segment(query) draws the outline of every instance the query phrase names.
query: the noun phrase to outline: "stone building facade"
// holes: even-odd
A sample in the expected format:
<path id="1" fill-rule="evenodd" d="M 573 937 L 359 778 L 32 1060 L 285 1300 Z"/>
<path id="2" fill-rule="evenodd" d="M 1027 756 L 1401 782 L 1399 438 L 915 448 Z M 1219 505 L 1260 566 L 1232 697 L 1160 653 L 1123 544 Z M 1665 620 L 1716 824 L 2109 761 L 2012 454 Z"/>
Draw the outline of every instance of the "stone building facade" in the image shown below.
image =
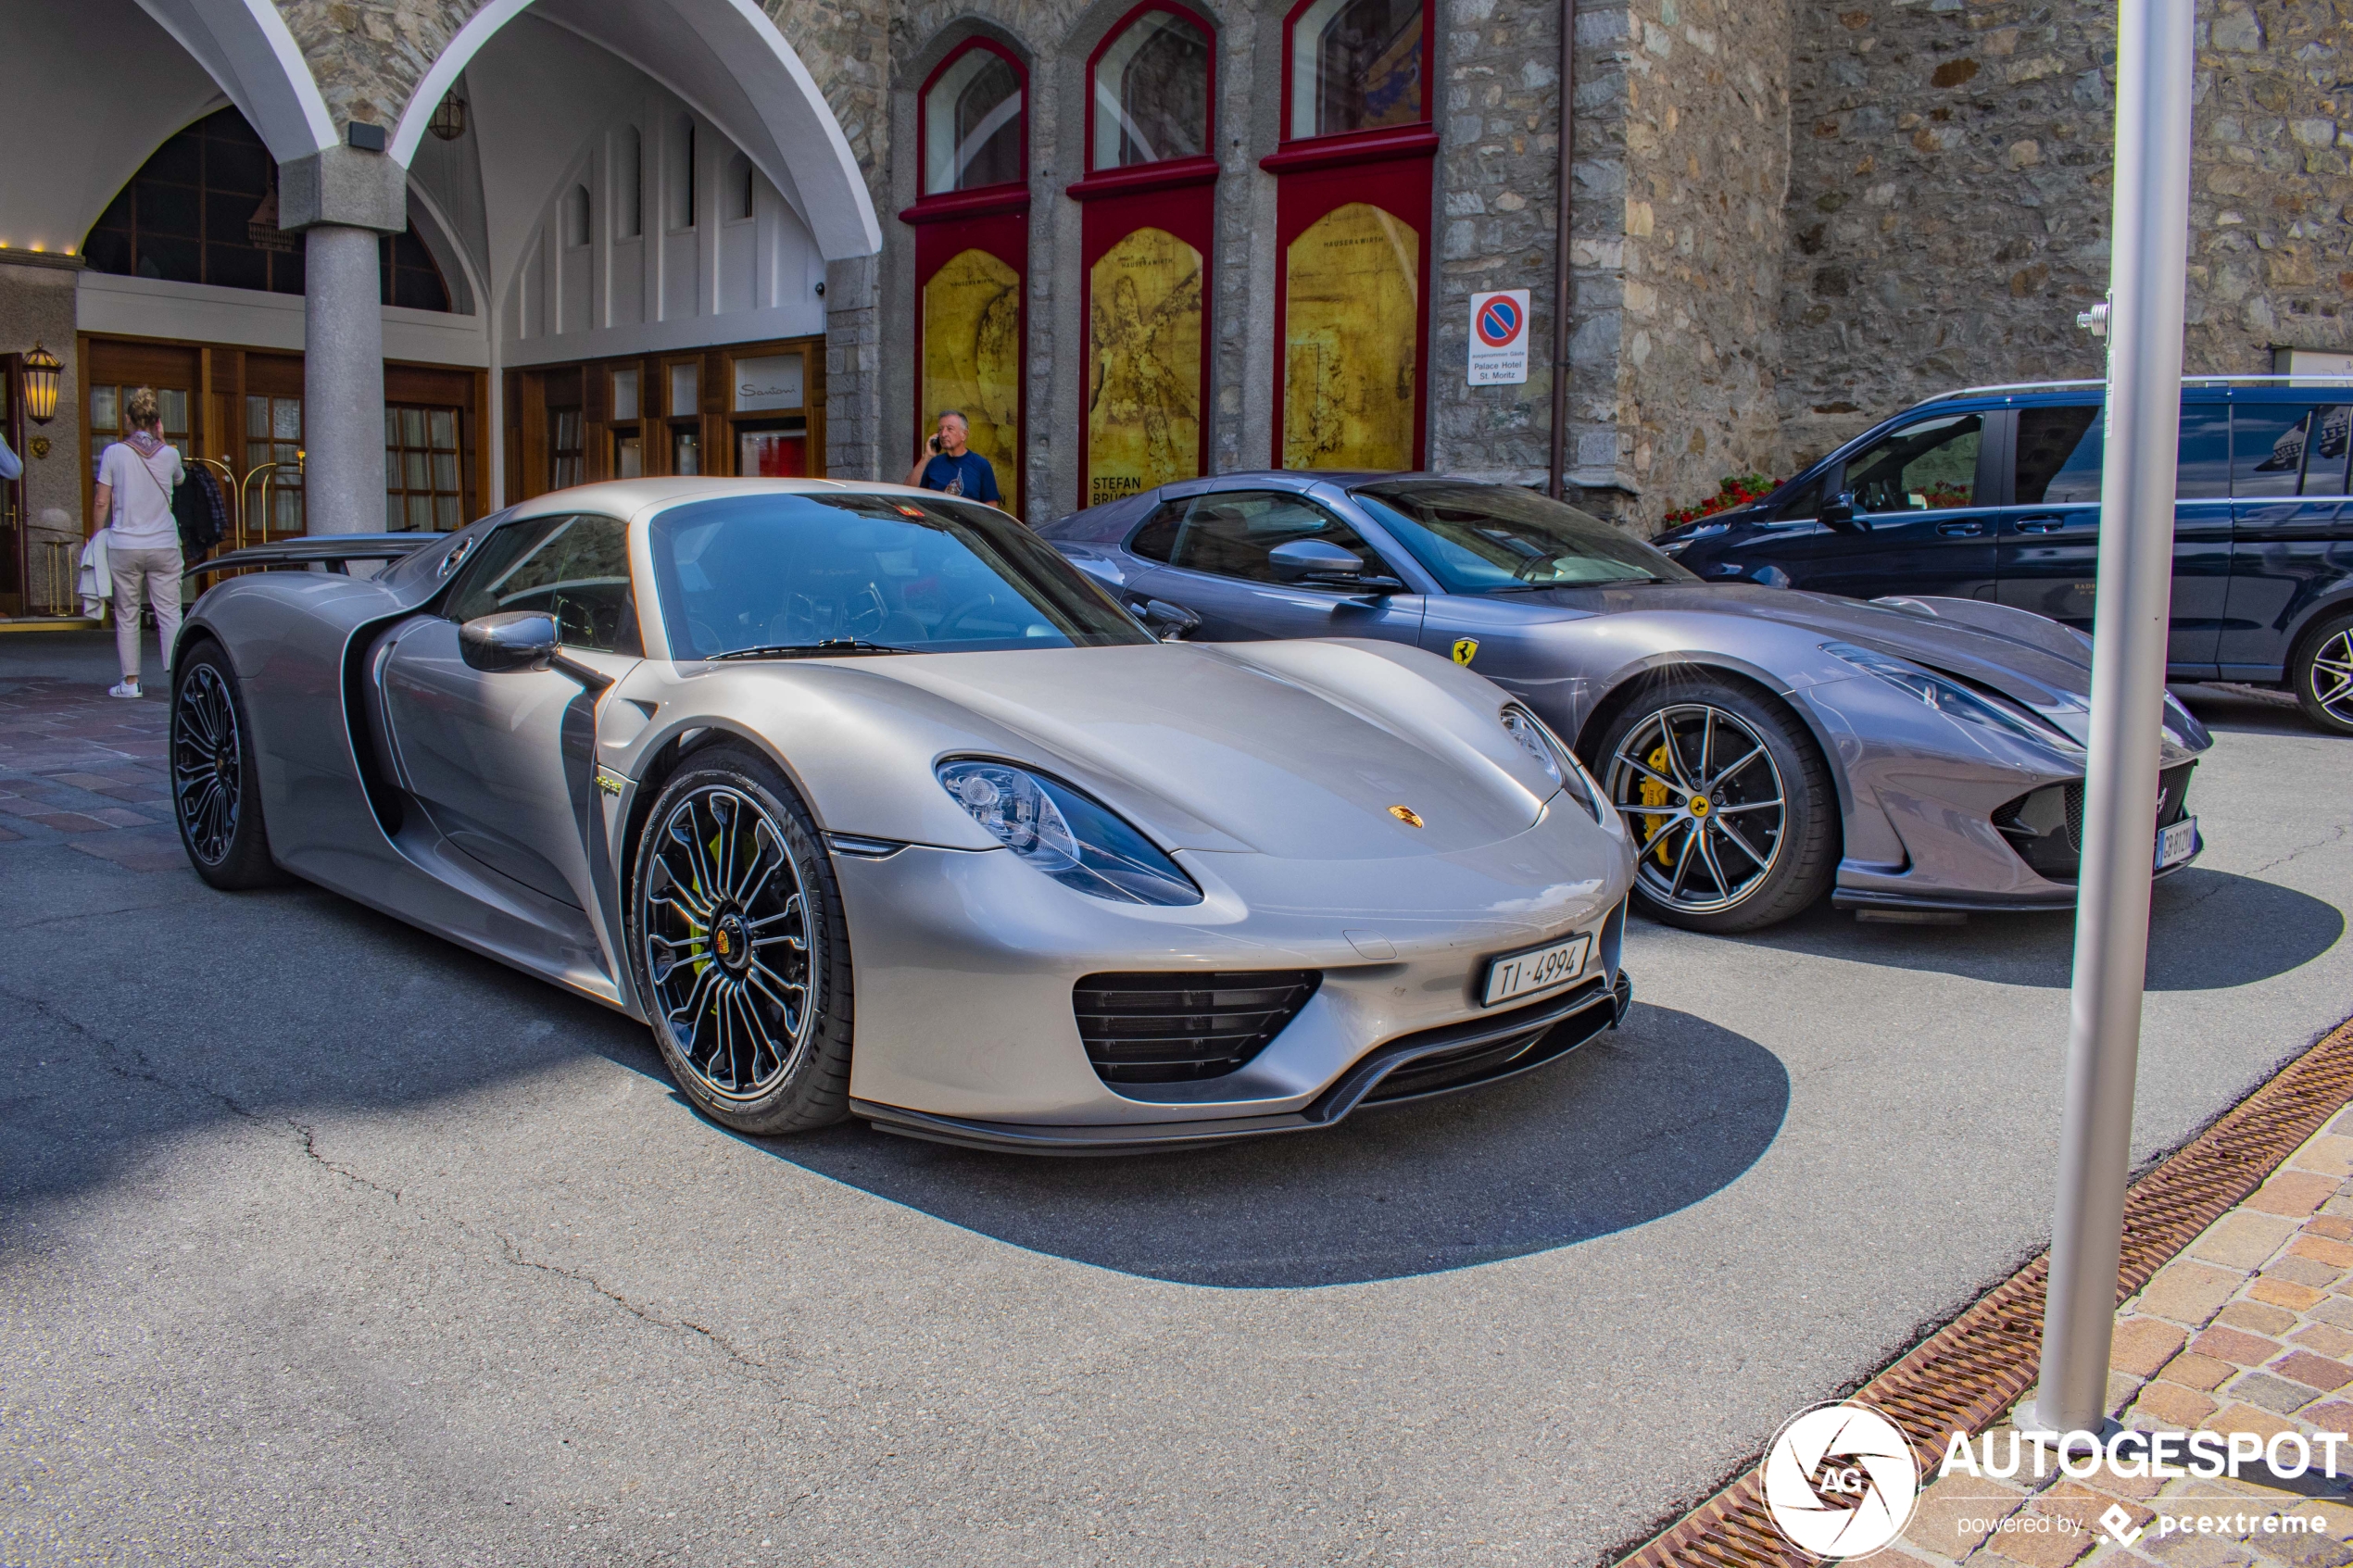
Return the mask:
<path id="1" fill-rule="evenodd" d="M 1039 521 L 1082 500 L 1103 371 L 1088 291 L 1101 238 L 1086 215 L 1108 167 L 1088 139 L 1103 96 L 1092 65 L 1150 6 L 1107 0 L 37 0 L 0 17 L 0 45 L 42 110 L 19 116 L 29 177 L 0 192 L 0 352 L 153 343 L 288 355 L 321 424 L 305 478 L 314 508 L 364 516 L 375 501 L 384 362 L 444 364 L 475 377 L 468 505 L 625 469 L 663 433 L 621 420 L 612 375 L 658 377 L 703 352 L 702 429 L 705 471 L 729 471 L 749 424 L 712 400 L 738 359 L 808 344 L 808 469 L 898 478 L 918 449 L 929 392 L 923 299 L 960 214 L 985 209 L 1017 289 L 1018 505 Z M 1959 384 L 2099 373 L 2097 347 L 2072 321 L 2106 287 L 2114 9 L 2077 0 L 1576 0 L 1567 479 L 1571 497 L 1646 532 L 1734 472 L 1781 472 L 1916 398 Z M 1183 187 L 1202 216 L 1198 469 L 1227 471 L 1280 463 L 1302 330 L 1283 313 L 1316 146 L 1364 147 L 1414 317 L 1403 349 L 1416 460 L 1431 469 L 1533 484 L 1547 477 L 1560 150 L 1560 0 L 1168 0 L 1205 39 L 1212 132 Z M 2314 0 L 2214 0 L 2199 15 L 2189 314 L 2193 371 L 2264 371 L 2277 349 L 2350 350 L 2353 20 Z M 228 107 L 269 147 L 277 222 L 309 233 L 308 306 L 242 345 L 220 289 L 77 271 L 92 226 L 173 132 Z M 584 213 L 611 205 L 611 152 L 584 99 L 603 93 L 673 105 L 695 191 L 736 206 L 707 217 L 689 302 L 615 315 L 607 237 L 591 248 L 588 317 L 565 315 L 573 179 Z M 923 146 L 925 93 L 976 44 L 1011 64 L 1020 81 L 1021 159 L 1013 182 L 941 200 Z M 1292 100 L 1321 67 L 1299 30 L 1355 6 L 1394 35 L 1373 95 L 1411 85 L 1327 144 Z M 58 420 L 15 503 L 21 558 L 38 570 L 40 536 L 83 533 L 93 376 L 69 353 Z M 443 321 L 387 313 L 381 332 L 324 330 L 365 303 L 369 248 L 407 222 L 448 283 Z M 1528 289 L 1529 380 L 1475 387 L 1465 373 L 1474 292 Z M 446 146 L 427 121 L 453 99 L 475 111 Z M 122 114 L 126 50 L 153 79 Z M 562 414 L 587 421 L 587 445 L 561 446 Z M 325 440 L 332 408 L 360 435 Z"/>

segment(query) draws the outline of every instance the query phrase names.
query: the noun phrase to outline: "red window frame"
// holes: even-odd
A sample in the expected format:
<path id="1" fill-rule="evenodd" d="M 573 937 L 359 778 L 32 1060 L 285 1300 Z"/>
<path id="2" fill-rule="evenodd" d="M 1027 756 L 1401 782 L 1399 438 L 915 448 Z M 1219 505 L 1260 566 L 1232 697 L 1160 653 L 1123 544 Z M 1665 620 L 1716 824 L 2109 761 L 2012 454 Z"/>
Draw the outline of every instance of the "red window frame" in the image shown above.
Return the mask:
<path id="1" fill-rule="evenodd" d="M 951 50 L 925 79 L 917 97 L 918 200 L 898 216 L 915 230 L 913 424 L 919 442 L 930 412 L 925 408 L 925 343 L 924 299 L 930 282 L 947 262 L 966 249 L 979 249 L 1009 266 L 1019 282 L 1015 406 L 1019 441 L 1026 443 L 1029 428 L 1027 395 L 1028 176 L 1030 84 L 1026 64 L 1004 44 L 985 36 L 968 39 Z M 1020 87 L 1019 135 L 1021 179 L 981 187 L 935 194 L 928 193 L 928 99 L 941 75 L 975 49 L 994 54 L 1011 65 Z M 1009 500 L 1016 510 L 1027 498 L 1016 450 Z M 1008 475 L 999 474 L 1000 491 L 1008 489 Z"/>
<path id="2" fill-rule="evenodd" d="M 1203 305 L 1197 474 L 1207 472 L 1212 423 L 1214 187 L 1220 169 L 1214 152 L 1097 171 L 1095 165 L 1096 105 L 1092 94 L 1101 57 L 1147 12 L 1164 10 L 1197 27 L 1209 44 L 1204 147 L 1214 148 L 1217 30 L 1200 11 L 1173 0 L 1140 0 L 1106 31 L 1085 62 L 1084 178 L 1065 187 L 1066 194 L 1082 204 L 1080 287 L 1081 334 L 1077 482 L 1078 507 L 1087 508 L 1091 481 L 1088 403 L 1093 383 L 1091 278 L 1093 268 L 1109 250 L 1140 227 L 1158 227 L 1193 247 L 1202 256 Z"/>
<path id="3" fill-rule="evenodd" d="M 1436 0 L 1425 0 L 1420 60 L 1423 118 L 1414 124 L 1307 137 L 1291 136 L 1298 21 L 1317 0 L 1297 0 L 1284 16 L 1281 62 L 1280 139 L 1277 151 L 1260 160 L 1260 167 L 1277 176 L 1274 393 L 1270 467 L 1283 468 L 1285 400 L 1288 365 L 1288 262 L 1291 245 L 1305 231 L 1336 208 L 1357 201 L 1378 206 L 1412 226 L 1419 236 L 1417 254 L 1416 357 L 1416 379 L 1413 467 L 1426 464 L 1429 398 L 1430 246 L 1434 212 L 1434 158 L 1441 141 L 1433 122 Z"/>

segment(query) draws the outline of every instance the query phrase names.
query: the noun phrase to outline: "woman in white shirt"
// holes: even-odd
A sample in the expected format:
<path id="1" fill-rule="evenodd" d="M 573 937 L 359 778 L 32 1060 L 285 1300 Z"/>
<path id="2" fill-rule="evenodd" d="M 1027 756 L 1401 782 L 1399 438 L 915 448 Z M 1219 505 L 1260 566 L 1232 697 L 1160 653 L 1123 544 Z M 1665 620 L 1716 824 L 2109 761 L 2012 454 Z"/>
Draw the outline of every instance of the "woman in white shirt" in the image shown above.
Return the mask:
<path id="1" fill-rule="evenodd" d="M 141 696 L 140 614 L 143 597 L 151 596 L 156 609 L 166 674 L 181 619 L 181 583 L 184 567 L 172 507 L 172 492 L 185 476 L 179 451 L 160 439 L 158 401 L 153 389 L 140 386 L 126 400 L 125 412 L 132 430 L 125 441 L 109 445 L 101 455 L 94 509 L 110 530 L 107 557 L 115 591 L 116 638 L 122 680 L 108 695 L 130 699 Z"/>

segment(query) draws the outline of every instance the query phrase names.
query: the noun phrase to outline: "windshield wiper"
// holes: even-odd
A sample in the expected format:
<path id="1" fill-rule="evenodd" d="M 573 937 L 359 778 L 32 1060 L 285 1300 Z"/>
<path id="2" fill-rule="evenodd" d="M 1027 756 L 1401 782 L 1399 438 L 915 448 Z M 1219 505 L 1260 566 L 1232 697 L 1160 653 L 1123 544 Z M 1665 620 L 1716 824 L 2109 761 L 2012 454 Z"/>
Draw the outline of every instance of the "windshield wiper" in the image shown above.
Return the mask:
<path id="1" fill-rule="evenodd" d="M 813 643 L 769 645 L 729 650 L 709 657 L 709 661 L 808 657 L 827 657 L 844 654 L 912 654 L 920 650 L 873 642 L 861 638 L 827 638 Z"/>
<path id="2" fill-rule="evenodd" d="M 1567 589 L 1604 588 L 1637 583 L 1666 583 L 1670 580 L 1650 574 L 1635 576 L 1573 582 L 1529 583 L 1500 585 L 1481 591 L 1490 595 L 1520 592 L 1534 592 Z"/>

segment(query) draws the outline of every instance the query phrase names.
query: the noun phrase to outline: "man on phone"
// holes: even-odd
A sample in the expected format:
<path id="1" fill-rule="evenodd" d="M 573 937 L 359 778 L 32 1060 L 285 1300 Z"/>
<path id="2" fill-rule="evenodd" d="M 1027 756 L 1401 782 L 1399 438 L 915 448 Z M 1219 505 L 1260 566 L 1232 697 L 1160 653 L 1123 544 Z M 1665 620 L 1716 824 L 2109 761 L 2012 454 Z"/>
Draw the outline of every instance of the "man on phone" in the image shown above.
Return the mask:
<path id="1" fill-rule="evenodd" d="M 963 412 L 951 409 L 937 414 L 936 433 L 926 440 L 925 451 L 904 483 L 908 484 L 1001 507 L 1000 494 L 989 459 L 968 448 L 969 425 Z"/>

